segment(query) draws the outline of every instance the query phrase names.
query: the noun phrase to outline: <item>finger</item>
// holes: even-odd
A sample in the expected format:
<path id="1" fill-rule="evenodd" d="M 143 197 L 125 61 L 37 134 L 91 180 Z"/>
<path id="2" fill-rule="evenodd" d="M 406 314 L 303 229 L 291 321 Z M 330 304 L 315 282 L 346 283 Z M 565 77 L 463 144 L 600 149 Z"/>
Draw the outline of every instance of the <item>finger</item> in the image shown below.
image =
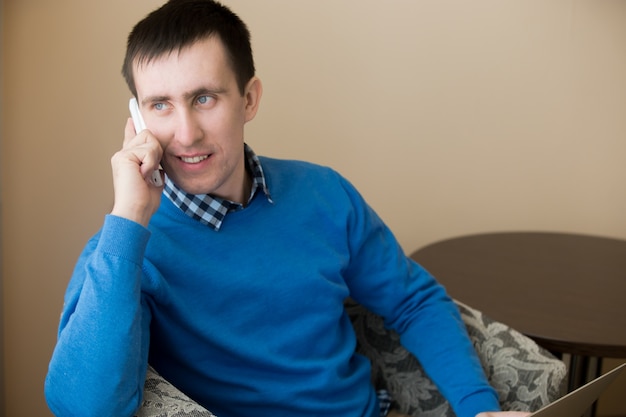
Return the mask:
<path id="1" fill-rule="evenodd" d="M 135 132 L 134 124 L 131 118 L 128 118 L 125 126 L 124 135 L 124 145 L 129 141 L 136 136 L 137 136 L 137 132 Z"/>
<path id="2" fill-rule="evenodd" d="M 128 118 L 125 127 L 124 135 L 123 148 L 127 148 L 131 146 L 137 146 L 147 142 L 152 139 L 156 140 L 153 136 L 149 130 L 145 129 L 137 133 L 134 126 L 134 123 L 131 118 Z"/>
<path id="3" fill-rule="evenodd" d="M 147 150 L 140 162 L 140 170 L 143 177 L 151 183 L 155 184 L 152 177 L 154 171 L 158 171 L 159 169 L 161 157 L 161 152 L 159 152 L 159 149 L 155 149 L 151 147 L 151 148 Z"/>
<path id="4" fill-rule="evenodd" d="M 146 129 L 142 131 L 137 134 L 134 133 L 134 128 L 131 121 L 130 125 L 128 122 L 125 128 L 125 136 L 123 145 L 121 149 L 131 149 L 136 147 L 140 147 L 145 145 L 154 146 L 158 147 L 160 151 L 160 145 L 158 141 L 150 131 Z"/>
<path id="5" fill-rule="evenodd" d="M 122 179 L 121 182 L 127 185 L 131 183 L 134 176 L 140 178 L 145 182 L 160 189 L 164 179 L 158 170 L 160 158 L 160 154 L 159 149 L 152 146 L 137 146 L 129 149 L 125 149 L 121 150 L 114 155 L 111 160 L 113 170 L 114 178 Z"/>

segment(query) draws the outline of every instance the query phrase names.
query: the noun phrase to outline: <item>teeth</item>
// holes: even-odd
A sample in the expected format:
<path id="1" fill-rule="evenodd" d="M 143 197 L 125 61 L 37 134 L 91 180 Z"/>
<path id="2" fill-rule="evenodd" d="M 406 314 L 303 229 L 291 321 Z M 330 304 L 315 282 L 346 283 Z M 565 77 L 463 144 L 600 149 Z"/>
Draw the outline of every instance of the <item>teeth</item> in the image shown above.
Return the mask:
<path id="1" fill-rule="evenodd" d="M 185 157 L 181 157 L 181 160 L 186 163 L 198 163 L 208 158 L 208 155 L 202 155 L 204 156 Z"/>

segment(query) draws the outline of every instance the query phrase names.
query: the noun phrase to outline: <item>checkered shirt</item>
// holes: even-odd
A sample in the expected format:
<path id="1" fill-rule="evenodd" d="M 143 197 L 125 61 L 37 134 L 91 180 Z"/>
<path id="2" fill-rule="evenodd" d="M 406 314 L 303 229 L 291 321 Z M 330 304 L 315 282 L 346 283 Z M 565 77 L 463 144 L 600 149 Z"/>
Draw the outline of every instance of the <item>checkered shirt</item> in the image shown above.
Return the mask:
<path id="1" fill-rule="evenodd" d="M 170 179 L 166 177 L 164 193 L 170 200 L 186 214 L 194 219 L 199 221 L 216 231 L 219 231 L 225 217 L 229 212 L 236 211 L 243 209 L 244 205 L 207 194 L 196 195 L 187 193 L 175 185 Z M 262 167 L 257 156 L 247 144 L 244 144 L 244 149 L 246 160 L 248 173 L 252 176 L 252 186 L 249 198 L 248 203 L 252 200 L 258 190 L 262 190 L 269 202 L 273 202 L 267 186 Z"/>

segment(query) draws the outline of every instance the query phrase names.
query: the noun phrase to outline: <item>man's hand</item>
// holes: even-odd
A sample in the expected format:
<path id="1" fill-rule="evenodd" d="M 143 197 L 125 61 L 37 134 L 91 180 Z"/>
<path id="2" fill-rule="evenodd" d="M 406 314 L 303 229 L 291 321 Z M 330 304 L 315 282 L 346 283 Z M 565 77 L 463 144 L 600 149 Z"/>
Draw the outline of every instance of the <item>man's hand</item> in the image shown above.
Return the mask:
<path id="1" fill-rule="evenodd" d="M 477 414 L 476 417 L 526 417 L 532 413 L 525 412 L 506 411 L 504 412 L 485 412 Z M 410 417 L 409 415 L 401 413 L 394 409 L 391 409 L 387 415 L 387 417 Z"/>
<path id="2" fill-rule="evenodd" d="M 527 412 L 511 411 L 502 411 L 500 412 L 485 412 L 477 414 L 476 417 L 525 417 L 531 414 L 532 413 Z"/>
<path id="3" fill-rule="evenodd" d="M 401 413 L 394 409 L 392 409 L 387 413 L 387 417 L 412 417 L 408 415 Z"/>
<path id="4" fill-rule="evenodd" d="M 124 140 L 122 149 L 115 154 L 111 159 L 114 187 L 115 202 L 111 214 L 126 218 L 147 226 L 151 217 L 158 208 L 160 203 L 162 188 L 154 185 L 150 178 L 153 171 L 158 169 L 163 151 L 159 143 L 149 130 L 145 130 L 136 135 L 131 118 L 126 123 Z"/>

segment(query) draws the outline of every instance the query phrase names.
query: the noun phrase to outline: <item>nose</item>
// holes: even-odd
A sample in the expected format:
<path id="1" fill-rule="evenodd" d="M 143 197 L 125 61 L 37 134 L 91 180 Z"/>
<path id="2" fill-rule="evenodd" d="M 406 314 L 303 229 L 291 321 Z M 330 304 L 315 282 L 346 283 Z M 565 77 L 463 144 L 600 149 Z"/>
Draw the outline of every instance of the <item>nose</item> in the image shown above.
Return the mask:
<path id="1" fill-rule="evenodd" d="M 177 113 L 176 127 L 175 132 L 175 140 L 183 146 L 191 146 L 196 142 L 202 138 L 202 132 L 197 116 L 192 109 L 185 108 L 179 110 Z"/>

